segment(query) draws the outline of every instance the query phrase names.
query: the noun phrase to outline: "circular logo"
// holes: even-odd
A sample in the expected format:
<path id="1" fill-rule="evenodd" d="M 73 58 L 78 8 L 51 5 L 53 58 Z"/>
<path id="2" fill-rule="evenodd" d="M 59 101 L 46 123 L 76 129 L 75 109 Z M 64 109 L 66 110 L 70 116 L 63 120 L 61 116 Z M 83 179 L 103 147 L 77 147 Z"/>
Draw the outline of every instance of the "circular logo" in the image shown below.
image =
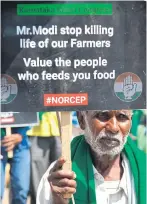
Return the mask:
<path id="1" fill-rule="evenodd" d="M 16 82 L 11 76 L 5 74 L 1 74 L 1 104 L 7 104 L 13 101 L 17 95 L 18 89 Z"/>
<path id="2" fill-rule="evenodd" d="M 121 100 L 126 102 L 130 102 L 134 101 L 141 95 L 142 91 L 142 82 L 140 78 L 135 74 L 130 72 L 126 72 L 120 75 L 119 75 L 115 81 L 114 86 L 114 91 L 117 97 Z"/>

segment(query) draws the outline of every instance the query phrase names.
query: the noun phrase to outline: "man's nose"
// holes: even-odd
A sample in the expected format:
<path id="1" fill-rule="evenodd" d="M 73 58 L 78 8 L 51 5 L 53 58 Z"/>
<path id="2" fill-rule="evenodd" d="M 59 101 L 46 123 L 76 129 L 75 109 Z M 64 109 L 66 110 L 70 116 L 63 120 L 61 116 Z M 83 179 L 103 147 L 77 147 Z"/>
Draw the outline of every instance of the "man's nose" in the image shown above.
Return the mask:
<path id="1" fill-rule="evenodd" d="M 119 127 L 117 119 L 115 117 L 111 118 L 107 123 L 106 126 L 106 130 L 112 132 L 110 133 L 117 134 L 119 131 Z"/>

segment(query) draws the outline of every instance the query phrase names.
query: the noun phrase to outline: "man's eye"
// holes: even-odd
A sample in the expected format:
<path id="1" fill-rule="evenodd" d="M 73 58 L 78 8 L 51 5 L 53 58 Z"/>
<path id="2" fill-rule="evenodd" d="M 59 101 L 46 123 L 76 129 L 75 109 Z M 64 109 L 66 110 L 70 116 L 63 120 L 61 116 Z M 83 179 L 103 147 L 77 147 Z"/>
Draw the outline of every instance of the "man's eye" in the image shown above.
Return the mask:
<path id="1" fill-rule="evenodd" d="M 110 118 L 109 114 L 107 113 L 97 113 L 95 116 L 98 120 L 105 121 L 109 120 Z"/>
<path id="2" fill-rule="evenodd" d="M 125 121 L 128 120 L 128 116 L 124 114 L 119 114 L 117 117 L 117 119 L 121 121 Z"/>

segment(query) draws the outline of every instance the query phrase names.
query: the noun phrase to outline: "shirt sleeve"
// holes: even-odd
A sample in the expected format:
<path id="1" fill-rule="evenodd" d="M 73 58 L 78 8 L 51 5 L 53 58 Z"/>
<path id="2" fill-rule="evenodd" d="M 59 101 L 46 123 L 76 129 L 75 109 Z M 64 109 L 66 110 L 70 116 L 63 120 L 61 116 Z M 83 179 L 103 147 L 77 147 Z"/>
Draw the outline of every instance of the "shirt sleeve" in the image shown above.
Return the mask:
<path id="1" fill-rule="evenodd" d="M 50 165 L 48 169 L 45 173 L 41 179 L 41 180 L 38 187 L 37 191 L 36 204 L 53 204 L 53 201 L 51 189 L 50 185 L 48 181 L 49 172 L 53 167 L 55 165 L 56 161 L 54 162 Z"/>

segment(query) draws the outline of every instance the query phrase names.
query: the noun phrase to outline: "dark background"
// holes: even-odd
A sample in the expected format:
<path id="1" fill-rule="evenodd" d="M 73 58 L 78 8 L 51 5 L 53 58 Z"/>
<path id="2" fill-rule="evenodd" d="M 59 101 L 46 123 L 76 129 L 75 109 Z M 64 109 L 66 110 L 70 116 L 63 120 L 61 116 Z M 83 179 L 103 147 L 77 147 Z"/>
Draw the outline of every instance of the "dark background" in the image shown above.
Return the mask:
<path id="1" fill-rule="evenodd" d="M 35 111 L 72 110 L 113 109 L 144 109 L 146 106 L 146 98 L 145 94 L 146 80 L 146 65 L 146 2 L 113 2 L 113 15 L 111 16 L 59 16 L 52 17 L 46 16 L 17 16 L 16 11 L 17 3 L 29 3 L 27 2 L 2 2 L 2 37 L 2 73 L 5 73 L 13 77 L 16 81 L 18 85 L 18 94 L 14 101 L 1 107 L 3 112 L 16 111 Z M 121 101 L 116 97 L 113 89 L 115 80 L 79 80 L 74 83 L 71 81 L 19 81 L 17 77 L 17 73 L 26 72 L 27 69 L 32 73 L 40 73 L 46 69 L 40 68 L 25 68 L 22 58 L 27 57 L 35 58 L 38 56 L 42 59 L 53 59 L 56 57 L 68 58 L 71 60 L 78 58 L 80 59 L 85 58 L 97 58 L 100 56 L 108 60 L 108 67 L 98 67 L 97 71 L 104 72 L 104 71 L 111 72 L 114 68 L 116 71 L 116 77 L 122 73 L 127 72 L 132 72 L 138 75 L 142 81 L 143 85 L 143 91 L 140 97 L 135 101 L 130 103 Z M 79 49 L 75 48 L 53 49 L 20 49 L 19 44 L 19 38 L 31 38 L 36 41 L 43 40 L 48 36 L 16 36 L 16 25 L 24 25 L 31 27 L 32 25 L 48 27 L 56 23 L 59 27 L 68 25 L 73 26 L 95 25 L 96 24 L 108 27 L 114 27 L 114 36 L 110 38 L 98 35 L 93 37 L 80 36 L 78 39 L 97 40 L 110 40 L 112 44 L 110 48 L 93 48 Z M 43 107 L 43 93 L 75 93 L 79 92 L 87 92 L 89 96 L 89 106 L 67 107 Z M 57 69 L 53 64 L 53 68 L 46 68 L 47 72 L 59 72 L 63 70 L 66 72 L 92 72 L 95 70 L 90 67 L 79 68 L 75 70 L 74 68 L 58 67 Z M 50 40 L 60 39 L 65 40 L 69 40 L 72 36 L 51 36 Z M 36 2 L 40 4 L 44 2 Z M 56 2 L 48 2 L 52 4 Z"/>

